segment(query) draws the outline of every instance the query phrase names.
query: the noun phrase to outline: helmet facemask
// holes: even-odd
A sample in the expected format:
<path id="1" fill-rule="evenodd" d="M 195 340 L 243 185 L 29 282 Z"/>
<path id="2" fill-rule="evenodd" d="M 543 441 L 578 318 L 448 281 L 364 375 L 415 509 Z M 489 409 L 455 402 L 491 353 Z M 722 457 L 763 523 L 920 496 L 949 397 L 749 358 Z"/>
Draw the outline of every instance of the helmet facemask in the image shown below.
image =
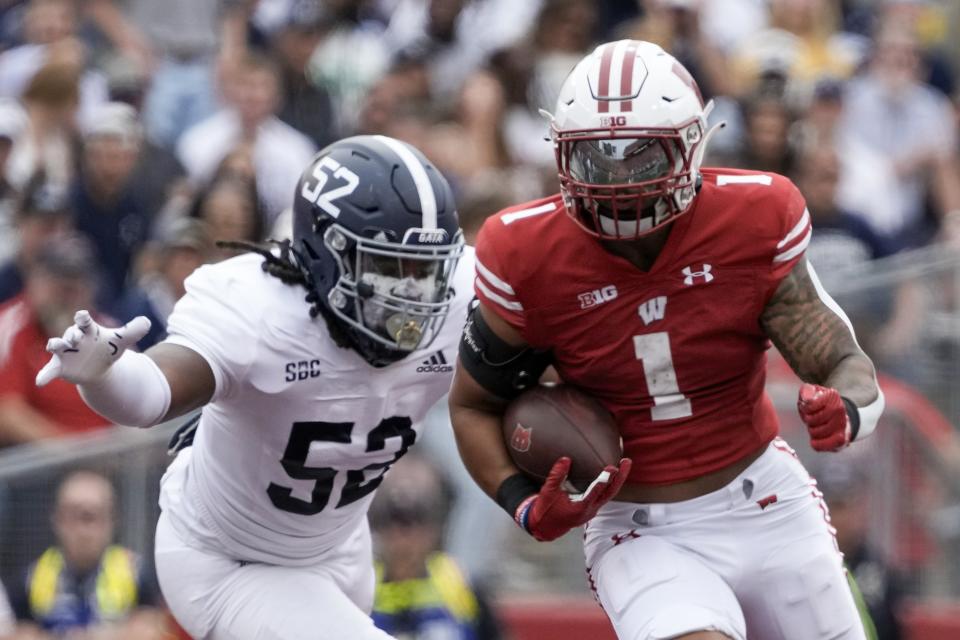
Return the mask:
<path id="1" fill-rule="evenodd" d="M 702 125 L 698 120 L 675 129 L 608 128 L 599 130 L 554 131 L 561 186 L 569 213 L 577 223 L 592 235 L 609 240 L 629 240 L 644 236 L 689 210 L 695 195 L 696 171 L 694 161 L 696 148 L 703 138 Z"/>
<path id="2" fill-rule="evenodd" d="M 402 242 L 389 242 L 382 232 L 377 239 L 364 238 L 334 223 L 324 232 L 324 244 L 337 261 L 340 275 L 327 297 L 330 309 L 336 317 L 364 336 L 401 357 L 414 350 L 429 347 L 442 327 L 454 295 L 451 285 L 457 263 L 463 251 L 463 241 L 460 233 L 451 241 L 444 236 L 445 244 L 413 244 L 413 238 L 424 236 L 419 230 L 409 230 Z"/>

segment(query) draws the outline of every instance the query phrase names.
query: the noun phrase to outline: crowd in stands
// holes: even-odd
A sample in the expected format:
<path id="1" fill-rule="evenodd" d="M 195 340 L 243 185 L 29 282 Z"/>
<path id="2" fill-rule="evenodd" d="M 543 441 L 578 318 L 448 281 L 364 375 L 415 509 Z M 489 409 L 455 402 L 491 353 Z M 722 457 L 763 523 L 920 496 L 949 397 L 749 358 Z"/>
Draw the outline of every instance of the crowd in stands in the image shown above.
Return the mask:
<path id="1" fill-rule="evenodd" d="M 960 20 L 953 2 L 931 0 L 3 0 L 0 4 L 0 448 L 106 426 L 63 380 L 38 390 L 32 380 L 47 358 L 43 346 L 71 323 L 73 310 L 87 307 L 107 327 L 144 313 L 154 324 L 141 349 L 163 339 L 165 321 L 195 267 L 236 255 L 215 242 L 289 237 L 289 209 L 296 180 L 315 152 L 333 140 L 355 134 L 386 134 L 418 146 L 449 178 L 469 238 L 487 216 L 505 206 L 557 191 L 555 160 L 542 110 L 551 110 L 563 79 L 575 63 L 599 42 L 629 37 L 656 42 L 681 60 L 716 106 L 709 119 L 728 123 L 712 141 L 705 164 L 784 173 L 794 179 L 806 197 L 815 229 L 807 256 L 822 274 L 852 274 L 875 260 L 924 247 L 960 248 L 960 89 L 957 45 L 949 40 Z M 932 303 L 930 292 L 903 285 L 875 303 L 881 319 L 865 339 L 883 368 L 892 367 L 917 340 L 917 310 Z M 484 517 L 480 497 L 460 518 Z M 414 525 L 427 526 L 414 504 L 408 507 Z M 388 621 L 396 602 L 380 601 Z M 482 598 L 468 612 L 480 616 Z M 449 452 L 450 442 L 431 445 Z"/>

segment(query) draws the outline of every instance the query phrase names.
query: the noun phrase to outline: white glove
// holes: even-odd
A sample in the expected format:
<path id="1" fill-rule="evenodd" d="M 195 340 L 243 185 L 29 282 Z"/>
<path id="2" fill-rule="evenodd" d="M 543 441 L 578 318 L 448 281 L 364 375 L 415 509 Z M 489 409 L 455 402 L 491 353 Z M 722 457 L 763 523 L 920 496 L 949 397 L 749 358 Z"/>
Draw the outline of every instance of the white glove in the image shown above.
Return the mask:
<path id="1" fill-rule="evenodd" d="M 94 321 L 87 310 L 79 310 L 74 317 L 74 324 L 65 331 L 62 338 L 50 338 L 45 349 L 54 355 L 36 376 L 36 384 L 41 387 L 58 377 L 75 384 L 88 384 L 101 379 L 107 371 L 120 357 L 126 349 L 136 344 L 150 330 L 151 322 L 144 316 L 138 316 L 122 327 L 116 329 L 103 327 Z"/>

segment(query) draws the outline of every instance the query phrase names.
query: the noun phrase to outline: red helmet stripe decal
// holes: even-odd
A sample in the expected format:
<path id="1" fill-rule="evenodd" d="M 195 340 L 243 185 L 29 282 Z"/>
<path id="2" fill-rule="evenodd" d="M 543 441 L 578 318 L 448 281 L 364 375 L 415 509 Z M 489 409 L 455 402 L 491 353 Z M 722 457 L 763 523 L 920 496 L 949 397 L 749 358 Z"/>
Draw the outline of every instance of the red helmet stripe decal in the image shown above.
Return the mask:
<path id="1" fill-rule="evenodd" d="M 632 84 L 633 80 L 633 72 L 637 48 L 635 44 L 631 43 L 626 47 L 624 54 L 624 58 L 621 69 L 620 88 L 620 94 L 623 96 L 632 96 L 634 92 Z M 632 111 L 633 99 L 628 99 L 620 102 L 620 112 L 628 112 Z"/>
<path id="2" fill-rule="evenodd" d="M 611 68 L 613 55 L 615 48 L 615 44 L 611 43 L 604 46 L 599 72 L 599 83 L 597 95 L 598 99 L 598 112 L 605 113 L 609 111 L 609 95 Z"/>
<path id="3" fill-rule="evenodd" d="M 699 88 L 694 78 L 685 67 L 678 62 L 674 62 L 672 69 L 673 73 L 679 77 L 682 81 L 694 90 L 699 100 L 701 107 L 704 107 L 704 101 Z"/>

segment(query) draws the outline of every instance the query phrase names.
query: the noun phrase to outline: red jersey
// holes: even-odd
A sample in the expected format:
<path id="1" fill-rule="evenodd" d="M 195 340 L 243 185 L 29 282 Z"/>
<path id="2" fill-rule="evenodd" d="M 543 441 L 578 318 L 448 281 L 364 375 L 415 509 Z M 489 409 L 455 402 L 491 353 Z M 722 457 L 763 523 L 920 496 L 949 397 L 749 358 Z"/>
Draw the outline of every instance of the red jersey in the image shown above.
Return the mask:
<path id="1" fill-rule="evenodd" d="M 488 219 L 478 235 L 476 293 L 486 306 L 516 328 L 532 347 L 552 350 L 554 365 L 563 379 L 598 399 L 612 412 L 620 428 L 626 456 L 634 460 L 630 481 L 651 484 L 678 483 L 724 468 L 773 439 L 778 431 L 777 416 L 764 390 L 767 340 L 758 319 L 776 288 L 802 256 L 812 231 L 802 195 L 788 179 L 775 174 L 704 168 L 702 186 L 691 210 L 676 220 L 660 255 L 647 273 L 603 249 L 599 241 L 582 230 L 568 216 L 559 195 L 509 208 Z"/>
<path id="2" fill-rule="evenodd" d="M 65 427 L 64 434 L 87 431 L 108 425 L 109 421 L 96 413 L 85 404 L 75 385 L 58 378 L 43 387 L 36 387 L 35 376 L 51 357 L 45 350 L 47 338 L 23 297 L 19 296 L 0 307 L 0 397 L 14 395 L 21 397 L 34 409 L 49 419 Z"/>

